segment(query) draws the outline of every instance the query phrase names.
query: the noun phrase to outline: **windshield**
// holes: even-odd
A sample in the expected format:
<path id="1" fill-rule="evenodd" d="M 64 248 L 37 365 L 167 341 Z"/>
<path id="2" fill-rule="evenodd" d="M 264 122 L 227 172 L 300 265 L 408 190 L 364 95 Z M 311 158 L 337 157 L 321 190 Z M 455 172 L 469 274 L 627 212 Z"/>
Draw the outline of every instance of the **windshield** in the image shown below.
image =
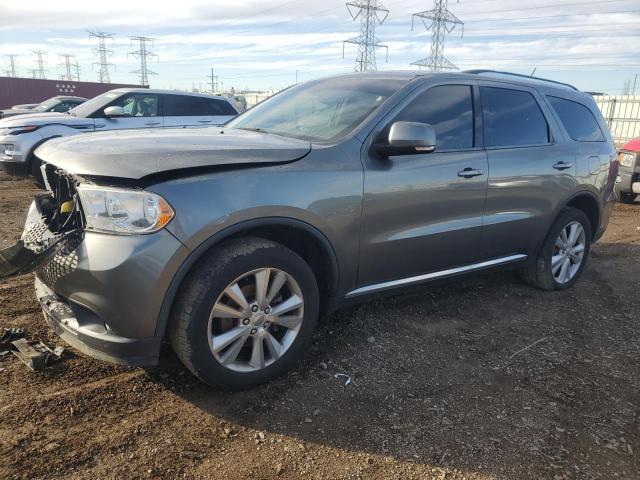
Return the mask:
<path id="1" fill-rule="evenodd" d="M 123 94 L 125 92 L 119 91 L 111 91 L 99 95 L 79 105 L 68 112 L 70 114 L 77 117 L 87 117 L 106 105 Z"/>
<path id="2" fill-rule="evenodd" d="M 33 108 L 34 111 L 41 112 L 46 112 L 48 111 L 59 103 L 60 103 L 58 99 L 53 98 L 45 101 Z"/>
<path id="3" fill-rule="evenodd" d="M 409 79 L 398 79 L 345 76 L 311 82 L 291 88 L 263 102 L 231 122 L 227 126 L 233 128 L 254 130 L 312 141 L 335 141 L 349 133 L 388 98 L 406 84 Z"/>

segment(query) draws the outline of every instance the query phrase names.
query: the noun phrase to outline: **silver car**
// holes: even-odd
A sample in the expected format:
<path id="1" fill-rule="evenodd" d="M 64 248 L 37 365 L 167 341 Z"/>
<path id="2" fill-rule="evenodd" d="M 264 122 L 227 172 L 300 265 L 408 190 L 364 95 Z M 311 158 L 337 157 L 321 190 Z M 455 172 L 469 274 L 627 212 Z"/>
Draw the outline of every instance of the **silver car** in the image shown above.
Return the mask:
<path id="1" fill-rule="evenodd" d="M 52 138 L 64 137 L 84 132 L 125 129 L 158 128 L 177 128 L 198 126 L 221 125 L 237 115 L 235 108 L 223 97 L 205 94 L 145 89 L 118 89 L 109 91 L 81 104 L 65 113 L 48 112 L 14 116 L 0 121 L 0 167 L 12 175 L 31 174 L 40 179 L 40 163 L 34 155 L 35 149 Z"/>
<path id="2" fill-rule="evenodd" d="M 51 112 L 64 113 L 87 101 L 87 98 L 72 96 L 57 96 L 46 100 L 38 104 L 30 104 L 16 105 L 10 108 L 11 109 L 0 110 L 0 119 L 18 115 L 36 113 L 42 113 Z"/>
<path id="3" fill-rule="evenodd" d="M 340 76 L 295 86 L 258 105 L 221 128 L 111 132 L 54 140 L 35 151 L 43 162 L 48 193 L 35 197 L 21 242 L 0 253 L 0 276 L 10 276 L 37 269 L 36 293 L 50 326 L 71 345 L 100 359 L 132 365 L 157 365 L 162 340 L 169 339 L 181 361 L 198 377 L 209 384 L 235 389 L 257 385 L 285 372 L 303 352 L 320 315 L 349 304 L 428 282 L 495 268 L 518 268 L 527 282 L 546 291 L 570 288 L 582 274 L 592 245 L 605 231 L 614 200 L 613 186 L 617 175 L 616 153 L 610 133 L 591 97 L 565 84 L 515 75 L 483 72 L 432 74 L 386 72 Z"/>

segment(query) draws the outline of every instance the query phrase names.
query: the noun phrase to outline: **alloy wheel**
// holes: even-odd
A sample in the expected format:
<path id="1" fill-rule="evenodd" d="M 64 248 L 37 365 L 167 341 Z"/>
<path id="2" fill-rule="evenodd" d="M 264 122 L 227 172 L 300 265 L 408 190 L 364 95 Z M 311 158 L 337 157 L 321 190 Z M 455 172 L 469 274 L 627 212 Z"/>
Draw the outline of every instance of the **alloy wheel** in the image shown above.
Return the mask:
<path id="1" fill-rule="evenodd" d="M 209 316 L 208 331 L 208 341 L 215 360 L 228 369 L 238 372 L 254 372 L 265 368 L 277 361 L 291 347 L 301 328 L 304 316 L 304 298 L 300 287 L 294 278 L 285 271 L 275 268 L 261 268 L 246 273 L 237 278 L 228 285 L 216 301 Z"/>
<path id="2" fill-rule="evenodd" d="M 584 256 L 586 241 L 586 235 L 583 227 L 578 221 L 572 221 L 565 226 L 560 232 L 555 242 L 553 252 L 551 258 L 551 269 L 555 280 L 560 284 L 564 284 L 570 281 L 576 274 L 580 268 Z"/>

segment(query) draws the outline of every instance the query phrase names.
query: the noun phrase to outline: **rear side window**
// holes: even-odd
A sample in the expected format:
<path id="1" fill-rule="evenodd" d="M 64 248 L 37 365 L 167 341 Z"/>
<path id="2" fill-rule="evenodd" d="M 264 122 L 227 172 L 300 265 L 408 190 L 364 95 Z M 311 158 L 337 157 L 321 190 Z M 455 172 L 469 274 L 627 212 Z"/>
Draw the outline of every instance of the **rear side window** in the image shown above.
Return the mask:
<path id="1" fill-rule="evenodd" d="M 491 87 L 481 87 L 481 93 L 483 110 L 484 140 L 486 147 L 502 147 L 549 144 L 549 129 L 545 118 L 535 98 L 529 93 L 525 91 Z"/>
<path id="2" fill-rule="evenodd" d="M 603 135 L 593 114 L 589 108 L 577 102 L 556 97 L 548 96 L 549 100 L 569 135 L 574 141 L 589 142 L 599 142 L 604 141 Z"/>
<path id="3" fill-rule="evenodd" d="M 202 116 L 237 115 L 235 111 L 228 102 L 221 100 L 193 96 L 173 95 L 165 95 L 164 116 Z"/>
<path id="4" fill-rule="evenodd" d="M 473 115 L 473 105 L 471 87 L 467 85 L 443 85 L 433 87 L 416 97 L 390 124 L 399 121 L 409 121 L 430 124 L 436 132 L 437 151 L 469 148 L 473 147 L 474 120 Z M 389 125 L 382 134 L 387 138 L 390 127 Z"/>

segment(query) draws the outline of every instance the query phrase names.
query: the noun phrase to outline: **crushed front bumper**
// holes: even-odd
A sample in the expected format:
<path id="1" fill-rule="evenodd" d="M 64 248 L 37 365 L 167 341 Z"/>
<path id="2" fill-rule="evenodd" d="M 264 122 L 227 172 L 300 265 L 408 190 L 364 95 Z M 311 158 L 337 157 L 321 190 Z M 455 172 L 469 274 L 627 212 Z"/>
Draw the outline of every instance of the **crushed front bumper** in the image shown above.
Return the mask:
<path id="1" fill-rule="evenodd" d="M 162 337 L 132 338 L 121 337 L 110 330 L 104 322 L 88 309 L 63 299 L 36 277 L 35 284 L 36 296 L 42 308 L 44 316 L 49 326 L 66 342 L 81 352 L 98 359 L 115 363 L 134 366 L 152 366 L 157 365 Z"/>

